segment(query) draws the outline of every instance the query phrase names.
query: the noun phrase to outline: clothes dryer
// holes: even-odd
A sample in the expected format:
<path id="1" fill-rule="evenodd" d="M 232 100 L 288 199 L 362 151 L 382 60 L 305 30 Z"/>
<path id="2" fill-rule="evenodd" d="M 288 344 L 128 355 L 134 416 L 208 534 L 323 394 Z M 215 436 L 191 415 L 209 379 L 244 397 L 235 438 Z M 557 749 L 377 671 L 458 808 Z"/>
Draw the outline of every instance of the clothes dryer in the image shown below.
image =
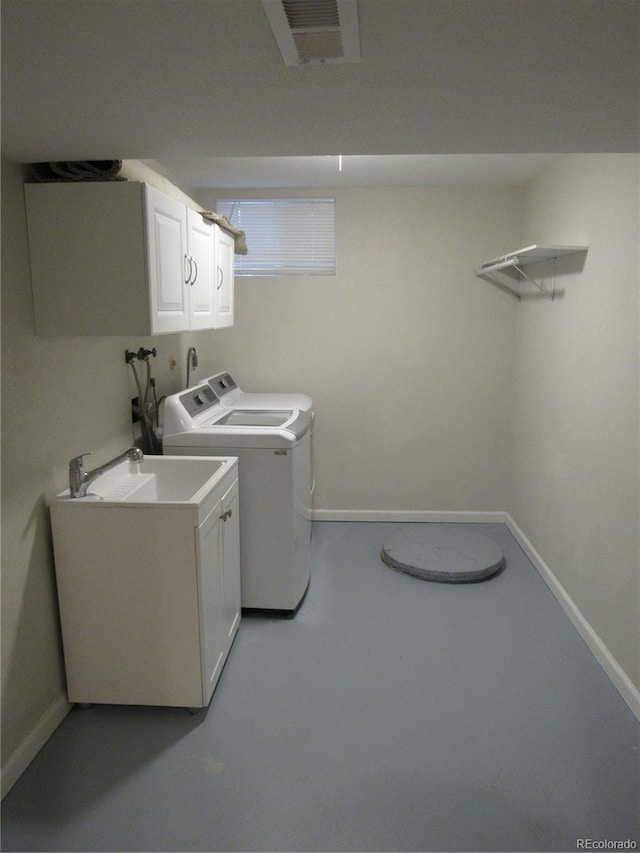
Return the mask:
<path id="1" fill-rule="evenodd" d="M 206 381 L 215 392 L 223 406 L 230 408 L 251 409 L 288 409 L 297 410 L 313 414 L 313 402 L 310 396 L 300 393 L 282 393 L 246 392 L 238 386 L 231 374 L 225 371 L 207 378 Z"/>
<path id="2" fill-rule="evenodd" d="M 242 607 L 293 614 L 302 602 L 310 580 L 311 491 L 310 412 L 293 409 L 227 408 L 222 403 L 208 382 L 171 396 L 164 401 L 163 452 L 178 455 L 237 456 L 239 463 L 240 560 L 241 565 Z"/>

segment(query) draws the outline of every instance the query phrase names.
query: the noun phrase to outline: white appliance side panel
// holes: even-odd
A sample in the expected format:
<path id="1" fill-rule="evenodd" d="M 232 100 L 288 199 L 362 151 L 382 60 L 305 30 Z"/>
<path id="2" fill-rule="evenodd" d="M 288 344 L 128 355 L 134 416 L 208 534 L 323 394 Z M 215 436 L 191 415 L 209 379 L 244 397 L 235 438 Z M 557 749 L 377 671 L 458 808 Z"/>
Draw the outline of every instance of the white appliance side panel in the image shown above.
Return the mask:
<path id="1" fill-rule="evenodd" d="M 312 434 L 308 433 L 294 450 L 295 455 L 294 474 L 294 506 L 296 513 L 309 520 L 311 519 L 312 509 L 311 501 L 313 482 L 312 457 Z"/>
<path id="2" fill-rule="evenodd" d="M 240 546 L 242 589 L 242 606 L 248 608 L 265 608 L 282 609 L 293 608 L 295 570 L 291 518 L 293 494 L 292 456 L 290 452 L 280 453 L 271 449 L 240 449 L 232 455 L 239 456 L 239 494 L 241 523 Z"/>
<path id="3" fill-rule="evenodd" d="M 91 504 L 68 513 L 54 502 L 51 511 L 56 546 L 55 559 L 69 697 L 70 702 L 160 705 L 195 707 L 202 705 L 202 687 L 194 526 L 191 512 L 171 511 L 159 533 L 155 508 L 102 507 Z M 115 516 L 121 535 L 113 537 Z M 91 536 L 78 536 L 78 530 L 91 530 Z M 61 546 L 66 540 L 72 547 Z"/>
<path id="4" fill-rule="evenodd" d="M 300 589 L 300 596 L 304 593 L 310 577 L 310 558 L 313 478 L 311 456 L 311 433 L 308 433 L 293 451 L 294 456 L 293 475 L 294 473 L 292 520 L 294 535 L 294 541 L 295 563 L 301 567 L 300 572 L 296 576 L 296 590 Z"/>

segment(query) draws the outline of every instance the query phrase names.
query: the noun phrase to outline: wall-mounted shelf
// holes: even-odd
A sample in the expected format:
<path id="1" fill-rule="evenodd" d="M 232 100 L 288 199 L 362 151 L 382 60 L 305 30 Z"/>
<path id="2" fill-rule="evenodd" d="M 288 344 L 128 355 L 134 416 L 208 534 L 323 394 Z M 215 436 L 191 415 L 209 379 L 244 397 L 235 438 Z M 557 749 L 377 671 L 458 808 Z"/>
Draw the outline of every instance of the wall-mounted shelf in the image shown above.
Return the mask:
<path id="1" fill-rule="evenodd" d="M 503 280 L 493 277 L 494 273 L 507 270 L 514 270 L 543 293 L 548 294 L 553 300 L 555 293 L 555 265 L 558 259 L 567 255 L 588 251 L 588 246 L 548 246 L 532 245 L 506 254 L 485 263 L 475 271 L 477 276 L 486 277 L 501 288 L 506 290 L 520 300 L 520 293 Z M 551 290 L 542 282 L 538 282 L 531 278 L 522 268 L 526 266 L 546 261 L 554 261 L 553 284 Z"/>

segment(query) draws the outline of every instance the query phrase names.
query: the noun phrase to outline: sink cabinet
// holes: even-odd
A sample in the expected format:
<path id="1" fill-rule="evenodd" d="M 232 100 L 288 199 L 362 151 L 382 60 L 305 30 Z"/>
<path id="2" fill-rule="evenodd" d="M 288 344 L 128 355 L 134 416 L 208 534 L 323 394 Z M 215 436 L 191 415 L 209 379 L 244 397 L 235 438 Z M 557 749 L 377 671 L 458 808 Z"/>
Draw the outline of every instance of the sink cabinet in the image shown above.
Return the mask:
<path id="1" fill-rule="evenodd" d="M 154 503 L 119 503 L 92 497 L 71 500 L 67 493 L 53 500 L 51 510 L 57 585 L 69 702 L 86 703 L 133 704 L 200 708 L 208 705 L 240 624 L 240 582 L 237 460 L 233 459 L 227 472 L 206 496 L 197 502 Z"/>
<path id="2" fill-rule="evenodd" d="M 233 239 L 222 229 L 176 199 L 142 182 L 105 182 L 25 184 L 25 194 L 36 331 L 37 335 L 154 335 L 226 326 L 233 324 Z"/>

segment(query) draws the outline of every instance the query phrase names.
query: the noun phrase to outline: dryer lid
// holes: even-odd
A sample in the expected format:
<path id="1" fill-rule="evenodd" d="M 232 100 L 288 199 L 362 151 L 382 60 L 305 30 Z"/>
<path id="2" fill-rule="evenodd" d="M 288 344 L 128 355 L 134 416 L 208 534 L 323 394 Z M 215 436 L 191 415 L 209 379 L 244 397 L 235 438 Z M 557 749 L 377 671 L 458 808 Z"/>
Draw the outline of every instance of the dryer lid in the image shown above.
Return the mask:
<path id="1" fill-rule="evenodd" d="M 232 409 L 221 418 L 216 420 L 216 426 L 248 426 L 281 427 L 285 425 L 291 418 L 293 414 L 293 410 L 252 410 Z"/>

